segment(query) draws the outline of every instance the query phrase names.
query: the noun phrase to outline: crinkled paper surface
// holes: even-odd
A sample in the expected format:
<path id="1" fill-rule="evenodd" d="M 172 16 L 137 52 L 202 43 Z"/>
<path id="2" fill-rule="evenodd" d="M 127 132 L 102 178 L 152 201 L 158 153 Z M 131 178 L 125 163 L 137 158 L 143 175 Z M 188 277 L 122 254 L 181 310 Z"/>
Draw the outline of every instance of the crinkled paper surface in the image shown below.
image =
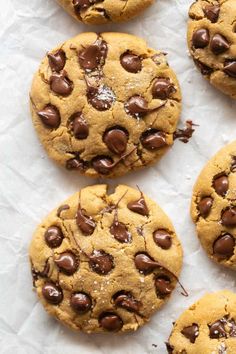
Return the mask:
<path id="1" fill-rule="evenodd" d="M 126 24 L 105 26 L 97 28 L 78 24 L 72 19 L 52 0 L 0 0 L 0 100 L 1 104 L 0 133 L 0 273 L 0 354 L 101 354 L 135 353 L 140 354 L 166 353 L 164 343 L 167 339 L 172 327 L 172 323 L 183 310 L 206 292 L 226 288 L 235 290 L 235 274 L 212 263 L 207 257 L 199 244 L 189 214 L 189 209 L 192 187 L 197 176 L 205 163 L 219 148 L 236 138 L 236 103 L 210 86 L 195 68 L 188 54 L 186 42 L 186 29 L 187 13 L 191 0 L 159 0 L 142 16 Z M 135 186 L 137 183 L 144 192 L 158 202 L 171 218 L 184 247 L 185 257 L 181 280 L 191 295 L 187 298 L 183 297 L 178 286 L 171 299 L 163 309 L 153 317 L 150 323 L 136 333 L 119 336 L 110 334 L 90 336 L 71 332 L 46 314 L 33 292 L 27 252 L 29 243 L 35 227 L 47 213 L 70 195 L 85 185 L 97 182 L 67 172 L 50 161 L 40 145 L 32 125 L 28 105 L 28 94 L 32 77 L 45 53 L 59 43 L 80 32 L 98 29 L 100 31 L 121 31 L 133 33 L 146 39 L 151 46 L 169 53 L 168 58 L 170 64 L 175 70 L 180 81 L 183 93 L 183 109 L 181 120 L 191 119 L 199 125 L 193 138 L 187 145 L 177 141 L 158 165 L 111 182 L 113 185 L 121 182 Z"/>

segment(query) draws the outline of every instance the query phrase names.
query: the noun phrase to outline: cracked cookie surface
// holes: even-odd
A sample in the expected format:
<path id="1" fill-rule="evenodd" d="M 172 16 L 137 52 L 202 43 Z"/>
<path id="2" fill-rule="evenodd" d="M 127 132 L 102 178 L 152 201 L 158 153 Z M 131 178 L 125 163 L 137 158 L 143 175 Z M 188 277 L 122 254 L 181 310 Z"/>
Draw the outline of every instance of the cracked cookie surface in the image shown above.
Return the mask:
<path id="1" fill-rule="evenodd" d="M 223 290 L 215 293 L 207 294 L 194 304 L 180 316 L 175 323 L 167 345 L 167 350 L 169 354 L 227 354 L 235 354 L 236 350 L 236 294 L 233 293 L 227 290 Z"/>
<path id="2" fill-rule="evenodd" d="M 88 176 L 96 177 L 100 176 L 113 177 L 123 175 L 128 171 L 137 169 L 153 163 L 159 159 L 173 143 L 173 135 L 176 129 L 181 107 L 181 95 L 179 86 L 175 75 L 168 65 L 163 53 L 148 48 L 145 42 L 141 39 L 132 35 L 116 33 L 106 33 L 98 35 L 94 33 L 84 33 L 66 42 L 49 53 L 42 62 L 39 69 L 34 78 L 31 91 L 31 105 L 33 122 L 42 143 L 50 157 L 68 169 L 77 171 Z"/>
<path id="3" fill-rule="evenodd" d="M 190 6 L 189 14 L 190 20 L 188 26 L 188 44 L 190 52 L 196 65 L 205 78 L 209 80 L 211 84 L 226 94 L 236 99 L 236 4 L 235 0 L 212 0 L 208 1 L 202 0 L 198 0 Z"/>
<path id="4" fill-rule="evenodd" d="M 58 3 L 71 15 L 76 19 L 84 23 L 89 24 L 105 24 L 111 22 L 118 22 L 127 21 L 132 18 L 136 16 L 145 10 L 149 6 L 155 1 L 153 0 L 57 0 Z"/>
<path id="5" fill-rule="evenodd" d="M 34 283 L 40 300 L 48 313 L 75 330 L 87 332 L 119 332 L 134 331 L 147 322 L 150 318 L 169 298 L 177 283 L 182 264 L 182 248 L 169 219 L 159 206 L 139 191 L 123 185 L 118 186 L 113 194 L 107 194 L 107 185 L 97 185 L 84 188 L 66 201 L 60 207 L 49 214 L 35 232 L 30 248 L 30 258 Z"/>
<path id="6" fill-rule="evenodd" d="M 197 233 L 202 245 L 210 257 L 217 262 L 225 266 L 232 268 L 236 271 L 236 249 L 235 245 L 236 239 L 236 142 L 233 142 L 222 149 L 209 161 L 200 174 L 194 187 L 191 208 L 191 212 L 193 220 L 196 224 Z"/>

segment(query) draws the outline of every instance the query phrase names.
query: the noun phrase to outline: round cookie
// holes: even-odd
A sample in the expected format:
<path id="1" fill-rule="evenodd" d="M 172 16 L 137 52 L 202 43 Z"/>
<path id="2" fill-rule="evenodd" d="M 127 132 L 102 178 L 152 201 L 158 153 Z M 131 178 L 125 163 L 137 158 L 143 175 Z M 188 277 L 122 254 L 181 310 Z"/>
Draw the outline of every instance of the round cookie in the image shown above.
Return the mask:
<path id="1" fill-rule="evenodd" d="M 189 12 L 190 20 L 188 26 L 188 44 L 190 52 L 196 65 L 203 75 L 213 85 L 224 93 L 236 99 L 236 26 L 235 22 L 236 14 L 236 4 L 235 0 L 221 0 L 217 1 L 213 0 L 208 1 L 202 0 L 197 0 L 190 8 Z"/>
<path id="2" fill-rule="evenodd" d="M 191 208 L 191 212 L 193 220 L 196 224 L 198 236 L 204 248 L 209 256 L 218 263 L 236 270 L 236 249 L 235 245 L 236 239 L 236 142 L 233 142 L 222 149 L 210 160 L 200 174 L 194 187 Z"/>
<path id="3" fill-rule="evenodd" d="M 76 19 L 84 23 L 89 24 L 105 24 L 111 22 L 116 22 L 127 21 L 132 18 L 138 15 L 154 2 L 154 0 L 57 0 L 58 3 L 72 16 Z"/>
<path id="4" fill-rule="evenodd" d="M 127 172 L 150 164 L 158 160 L 173 143 L 173 137 L 179 117 L 181 105 L 181 95 L 179 86 L 175 75 L 166 62 L 165 55 L 160 52 L 148 48 L 143 40 L 132 35 L 116 33 L 106 33 L 98 35 L 94 33 L 84 33 L 66 42 L 48 54 L 41 64 L 39 69 L 34 78 L 31 91 L 31 105 L 33 121 L 41 141 L 51 158 L 70 170 L 75 170 L 88 176 L 97 177 L 101 176 L 112 177 L 123 175 Z"/>
<path id="5" fill-rule="evenodd" d="M 182 248 L 169 219 L 158 206 L 141 192 L 126 186 L 118 186 L 113 194 L 107 194 L 107 185 L 95 185 L 83 189 L 71 197 L 57 209 L 50 213 L 35 232 L 30 248 L 30 257 L 34 282 L 39 297 L 47 312 L 75 330 L 87 332 L 123 332 L 136 330 L 150 319 L 151 315 L 156 311 L 167 301 L 177 282 L 182 264 Z"/>
<path id="6" fill-rule="evenodd" d="M 169 354 L 236 354 L 236 294 L 233 293 L 227 290 L 223 290 L 215 293 L 207 294 L 194 304 L 187 310 L 183 313 L 175 323 L 167 345 L 167 350 Z"/>

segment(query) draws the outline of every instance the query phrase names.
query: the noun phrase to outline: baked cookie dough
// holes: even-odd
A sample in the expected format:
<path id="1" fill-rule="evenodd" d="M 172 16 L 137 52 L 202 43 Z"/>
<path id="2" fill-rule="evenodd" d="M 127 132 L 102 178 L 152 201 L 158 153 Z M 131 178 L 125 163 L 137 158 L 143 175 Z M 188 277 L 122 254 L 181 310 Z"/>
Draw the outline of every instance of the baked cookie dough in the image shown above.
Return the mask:
<path id="1" fill-rule="evenodd" d="M 236 354 L 236 294 L 233 293 L 227 290 L 223 290 L 215 293 L 207 294 L 194 304 L 187 310 L 183 313 L 175 323 L 167 345 L 167 350 L 169 354 Z"/>
<path id="2" fill-rule="evenodd" d="M 139 191 L 123 185 L 118 186 L 113 194 L 107 195 L 107 185 L 95 185 L 83 189 L 71 197 L 57 209 L 50 213 L 37 229 L 33 238 L 30 248 L 30 257 L 34 282 L 39 298 L 48 313 L 75 330 L 87 332 L 118 332 L 135 331 L 149 320 L 152 314 L 156 311 L 167 301 L 177 282 L 182 263 L 182 248 L 169 219 L 157 205 Z"/>
<path id="3" fill-rule="evenodd" d="M 58 3 L 71 15 L 78 20 L 84 23 L 89 24 L 105 24 L 111 22 L 116 22 L 127 21 L 132 18 L 138 15 L 154 2 L 154 0 L 57 0 Z"/>
<path id="4" fill-rule="evenodd" d="M 200 174 L 194 187 L 191 208 L 191 212 L 193 220 L 196 224 L 197 233 L 202 245 L 210 257 L 217 262 L 225 266 L 232 268 L 236 270 L 236 249 L 235 245 L 236 239 L 236 142 L 233 142 L 222 149 L 210 160 Z"/>
<path id="5" fill-rule="evenodd" d="M 75 170 L 88 176 L 97 177 L 101 176 L 112 177 L 123 175 L 127 172 L 150 164 L 158 160 L 173 143 L 173 135 L 176 129 L 181 107 L 181 95 L 179 86 L 175 75 L 168 65 L 164 53 L 147 48 L 145 41 L 132 35 L 117 33 L 106 33 L 98 35 L 94 33 L 84 33 L 66 42 L 49 53 L 44 59 L 33 81 L 31 93 L 31 103 L 33 122 L 43 145 L 51 158 L 70 170 Z"/>
<path id="6" fill-rule="evenodd" d="M 224 93 L 236 99 L 236 21 L 236 0 L 197 0 L 190 8 L 189 12 L 190 20 L 188 26 L 188 43 L 190 52 L 196 65 L 203 75 L 213 85 Z"/>

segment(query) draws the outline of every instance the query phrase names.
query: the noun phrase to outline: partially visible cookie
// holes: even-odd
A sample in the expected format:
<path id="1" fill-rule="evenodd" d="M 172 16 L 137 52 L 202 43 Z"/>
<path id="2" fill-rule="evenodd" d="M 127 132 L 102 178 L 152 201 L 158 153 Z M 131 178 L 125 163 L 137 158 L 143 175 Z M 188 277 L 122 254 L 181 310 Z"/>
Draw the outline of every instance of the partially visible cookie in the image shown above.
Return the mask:
<path id="1" fill-rule="evenodd" d="M 224 93 L 236 99 L 236 25 L 235 21 L 236 15 L 236 0 L 212 0 L 208 1 L 204 0 L 196 0 L 190 8 L 189 13 L 190 20 L 188 26 L 188 43 L 190 52 L 196 65 L 201 72 L 213 85 Z"/>
<path id="2" fill-rule="evenodd" d="M 168 354 L 236 354 L 236 294 L 227 290 L 223 290 L 215 293 L 207 294 L 194 304 L 187 310 L 183 313 L 175 323 L 167 345 Z"/>
<path id="3" fill-rule="evenodd" d="M 173 135 L 176 129 L 181 107 L 181 95 L 179 86 L 175 75 L 168 65 L 164 54 L 148 48 L 144 40 L 131 35 L 118 33 L 106 33 L 98 35 L 94 33 L 84 33 L 67 41 L 63 44 L 50 52 L 44 59 L 34 78 L 31 91 L 31 105 L 33 121 L 42 143 L 51 158 L 69 170 L 75 170 L 88 176 L 97 177 L 101 176 L 112 177 L 118 176 L 153 163 L 159 159 L 173 143 Z"/>
<path id="4" fill-rule="evenodd" d="M 84 23 L 89 24 L 105 24 L 111 22 L 118 22 L 127 21 L 132 18 L 138 15 L 154 2 L 154 0 L 57 0 L 60 5 L 71 15 L 78 20 Z"/>
<path id="5" fill-rule="evenodd" d="M 236 142 L 233 142 L 222 149 L 209 161 L 202 171 L 198 178 L 193 190 L 193 195 L 192 199 L 191 212 L 193 220 L 196 224 L 197 232 L 202 245 L 210 257 L 217 262 L 225 266 L 232 268 L 236 270 L 236 249 L 235 245 L 236 239 Z"/>
<path id="6" fill-rule="evenodd" d="M 169 298 L 177 283 L 182 263 L 182 248 L 170 220 L 158 206 L 141 192 L 126 186 L 118 186 L 113 194 L 107 194 L 107 185 L 97 185 L 85 188 L 71 197 L 58 208 L 49 214 L 35 232 L 30 248 L 30 257 L 34 282 L 39 298 L 48 313 L 75 330 L 87 332 L 123 332 L 136 330 L 147 322 L 150 318 Z"/>

